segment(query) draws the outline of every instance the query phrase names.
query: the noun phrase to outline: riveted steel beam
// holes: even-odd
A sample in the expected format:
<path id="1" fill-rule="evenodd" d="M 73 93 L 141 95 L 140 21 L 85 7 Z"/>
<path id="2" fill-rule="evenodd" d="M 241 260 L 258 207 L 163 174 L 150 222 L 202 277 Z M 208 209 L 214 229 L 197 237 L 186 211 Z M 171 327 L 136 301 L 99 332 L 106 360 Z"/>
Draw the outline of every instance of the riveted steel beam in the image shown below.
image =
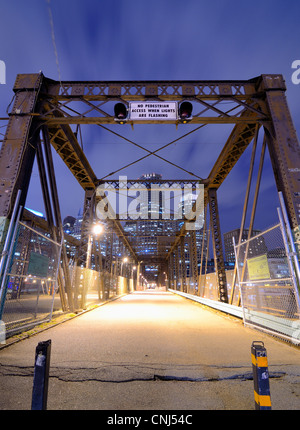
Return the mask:
<path id="1" fill-rule="evenodd" d="M 218 206 L 217 199 L 217 190 L 211 187 L 208 192 L 210 215 L 211 226 L 212 232 L 212 239 L 214 255 L 215 267 L 219 292 L 219 300 L 223 302 L 228 303 L 228 299 L 226 277 L 222 244 L 221 235 L 219 216 Z"/>
<path id="2" fill-rule="evenodd" d="M 49 118 L 41 116 L 39 119 L 45 122 L 48 126 L 62 125 L 77 124 L 102 124 L 109 125 L 107 124 L 115 125 L 115 120 L 113 116 L 107 117 L 85 117 L 77 116 L 58 118 Z M 227 117 L 207 117 L 193 117 L 189 122 L 189 124 L 228 124 L 251 123 L 255 124 L 259 118 L 255 117 L 248 120 L 242 117 L 237 117 L 233 116 Z M 136 121 L 130 120 L 126 122 L 129 124 L 157 124 L 159 120 L 146 120 L 141 119 Z M 178 124 L 181 122 L 177 120 L 167 120 L 167 119 L 163 121 L 163 124 Z"/>
<path id="3" fill-rule="evenodd" d="M 180 261 L 181 281 L 181 291 L 183 292 L 187 292 L 186 277 L 186 269 L 185 250 L 185 238 L 183 235 L 180 240 Z"/>
<path id="4" fill-rule="evenodd" d="M 285 94 L 286 87 L 282 75 L 262 75 L 258 87 L 258 91 L 265 91 L 265 107 L 271 118 L 271 123 L 265 124 L 265 130 L 269 152 L 272 164 L 277 187 L 277 190 L 283 194 L 290 223 L 293 230 L 295 240 L 300 254 L 300 147 L 298 138 L 295 130 Z"/>
<path id="5" fill-rule="evenodd" d="M 179 100 L 185 98 L 196 97 L 200 97 L 204 99 L 217 99 L 221 97 L 234 97 L 241 100 L 246 99 L 256 94 L 256 79 L 250 80 L 236 80 L 232 81 L 228 80 L 206 81 L 112 81 L 64 81 L 60 83 L 49 79 L 48 94 L 53 95 L 53 99 L 58 100 L 67 100 L 70 98 L 84 98 L 88 100 L 101 100 L 122 98 L 124 100 L 145 100 L 158 98 L 162 100 Z"/>
<path id="6" fill-rule="evenodd" d="M 189 256 L 190 268 L 189 272 L 190 282 L 192 279 L 193 285 L 193 289 L 194 293 L 196 292 L 198 285 L 198 266 L 197 249 L 196 238 L 196 234 L 195 230 L 193 230 L 189 232 Z"/>
<path id="7" fill-rule="evenodd" d="M 20 203 L 23 207 L 26 199 L 32 168 L 35 156 L 36 148 L 38 142 L 39 124 L 37 118 L 31 115 L 39 108 L 37 107 L 39 94 L 43 81 L 43 76 L 40 74 L 31 74 L 27 75 L 18 75 L 15 83 L 14 90 L 15 93 L 13 106 L 9 116 L 9 120 L 0 152 L 0 217 L 10 217 L 18 189 L 22 190 Z"/>

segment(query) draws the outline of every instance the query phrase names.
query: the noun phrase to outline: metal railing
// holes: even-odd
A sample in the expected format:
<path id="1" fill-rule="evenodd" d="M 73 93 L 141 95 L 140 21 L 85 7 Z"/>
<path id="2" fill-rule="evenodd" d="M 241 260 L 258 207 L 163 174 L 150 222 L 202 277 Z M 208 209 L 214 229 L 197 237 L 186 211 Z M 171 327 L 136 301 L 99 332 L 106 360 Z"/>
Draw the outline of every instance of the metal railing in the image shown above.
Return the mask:
<path id="1" fill-rule="evenodd" d="M 44 321 L 50 321 L 53 311 L 61 308 L 57 282 L 59 263 L 60 265 L 61 244 L 54 241 L 43 232 L 33 228 L 18 220 L 15 226 L 11 244 L 11 251 L 7 257 L 6 268 L 2 276 L 3 300 L 3 310 L 1 318 L 5 324 L 7 334 L 12 334 L 23 329 Z"/>

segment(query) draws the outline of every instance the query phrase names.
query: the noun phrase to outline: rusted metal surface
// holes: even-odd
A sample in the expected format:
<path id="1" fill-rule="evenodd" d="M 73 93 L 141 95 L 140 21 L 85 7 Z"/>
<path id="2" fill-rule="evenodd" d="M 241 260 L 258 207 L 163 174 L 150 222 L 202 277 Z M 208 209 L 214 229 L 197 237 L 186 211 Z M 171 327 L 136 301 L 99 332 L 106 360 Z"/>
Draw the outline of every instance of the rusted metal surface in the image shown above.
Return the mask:
<path id="1" fill-rule="evenodd" d="M 298 251 L 300 251 L 300 146 L 284 92 L 286 89 L 283 78 L 279 76 L 273 76 L 263 75 L 259 88 L 260 91 L 265 91 L 265 101 L 266 107 L 273 122 L 265 124 L 265 131 L 268 141 L 267 141 L 277 187 L 283 194 L 288 213 L 289 218 L 294 234 L 295 241 L 298 246 Z"/>
<path id="2" fill-rule="evenodd" d="M 214 254 L 215 266 L 217 281 L 219 288 L 219 299 L 220 301 L 228 303 L 228 299 L 226 277 L 224 259 L 222 244 L 221 235 L 219 216 L 218 206 L 217 199 L 217 189 L 210 188 L 208 193 L 210 214 L 211 225 L 212 233 L 212 239 Z"/>
<path id="3" fill-rule="evenodd" d="M 0 216 L 5 217 L 9 217 L 11 213 L 14 202 L 18 189 L 22 190 L 20 204 L 24 205 L 35 155 L 35 151 L 37 143 L 37 132 L 39 125 L 37 121 L 37 117 L 31 116 L 37 109 L 37 102 L 43 75 L 31 74 L 33 75 L 18 75 L 14 89 L 15 93 L 13 106 L 9 116 L 9 120 L 0 152 Z"/>
<path id="4" fill-rule="evenodd" d="M 197 251 L 196 236 L 196 232 L 193 230 L 189 232 L 189 264 L 190 262 L 189 276 L 193 283 L 193 289 L 194 293 L 197 289 L 198 277 L 198 264 Z M 202 243 L 203 244 L 204 243 L 204 239 L 203 238 Z"/>
<path id="5" fill-rule="evenodd" d="M 186 292 L 187 292 L 186 277 L 187 279 L 186 266 L 185 247 L 185 238 L 186 237 L 182 236 L 180 242 L 180 261 L 181 281 L 181 291 Z"/>

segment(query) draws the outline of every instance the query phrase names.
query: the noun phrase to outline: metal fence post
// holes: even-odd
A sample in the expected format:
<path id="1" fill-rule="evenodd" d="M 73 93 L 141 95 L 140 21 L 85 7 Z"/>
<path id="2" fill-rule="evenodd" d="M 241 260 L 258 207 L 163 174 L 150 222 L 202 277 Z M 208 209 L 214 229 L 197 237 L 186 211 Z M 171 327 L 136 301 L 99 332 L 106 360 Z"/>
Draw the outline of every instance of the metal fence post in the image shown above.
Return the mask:
<path id="1" fill-rule="evenodd" d="M 32 395 L 32 403 L 31 410 L 46 410 L 47 408 L 48 387 L 49 373 L 50 360 L 51 344 L 51 339 L 43 342 L 39 342 L 36 348 L 35 357 L 34 377 Z"/>
<path id="2" fill-rule="evenodd" d="M 269 381 L 268 363 L 267 358 L 267 353 L 263 342 L 257 341 L 253 341 L 251 348 L 251 353 L 253 373 L 254 388 L 255 408 L 257 410 L 271 410 L 271 403 Z"/>
<path id="3" fill-rule="evenodd" d="M 9 267 L 12 263 L 12 259 L 14 251 L 15 243 L 17 235 L 21 213 L 24 207 L 20 206 L 15 220 L 14 221 L 14 225 L 13 227 L 11 241 L 9 245 L 6 262 L 5 263 L 4 271 L 2 275 L 0 290 L 0 319 L 2 319 L 2 316 L 6 299 L 7 289 L 8 284 L 7 283 L 7 272 L 9 268 Z"/>

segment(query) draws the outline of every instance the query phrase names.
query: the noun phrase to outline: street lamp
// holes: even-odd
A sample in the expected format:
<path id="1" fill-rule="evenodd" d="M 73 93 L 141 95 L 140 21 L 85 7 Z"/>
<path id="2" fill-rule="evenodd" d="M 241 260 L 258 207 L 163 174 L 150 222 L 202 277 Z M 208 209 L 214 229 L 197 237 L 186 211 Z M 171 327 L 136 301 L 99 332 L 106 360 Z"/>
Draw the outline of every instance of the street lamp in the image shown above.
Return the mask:
<path id="1" fill-rule="evenodd" d="M 103 233 L 104 229 L 103 225 L 98 223 L 94 224 L 93 223 L 91 230 L 90 228 L 90 233 L 88 237 L 88 245 L 86 263 L 86 268 L 90 268 L 91 260 L 92 242 L 92 237 L 93 235 L 96 236 Z"/>
<path id="2" fill-rule="evenodd" d="M 103 233 L 104 229 L 102 224 L 96 224 L 94 225 L 92 230 L 93 234 L 98 235 L 102 233 Z"/>

